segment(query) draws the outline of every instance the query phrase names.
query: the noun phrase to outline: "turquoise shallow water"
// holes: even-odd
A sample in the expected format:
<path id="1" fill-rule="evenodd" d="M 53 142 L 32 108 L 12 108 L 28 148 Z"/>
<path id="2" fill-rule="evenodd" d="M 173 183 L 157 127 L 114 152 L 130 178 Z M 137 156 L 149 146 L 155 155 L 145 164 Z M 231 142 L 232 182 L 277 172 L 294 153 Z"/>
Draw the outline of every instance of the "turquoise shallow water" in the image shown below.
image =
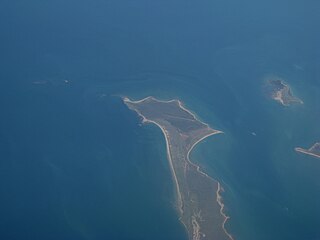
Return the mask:
<path id="1" fill-rule="evenodd" d="M 317 29 L 319 3 L 313 2 L 301 2 L 269 1 L 264 3 L 227 1 L 119 1 L 59 1 L 49 2 L 33 0 L 29 1 L 1 1 L 0 6 L 0 27 L 3 33 L 1 38 L 0 105 L 1 109 L 0 128 L 0 239 L 95 239 L 126 240 L 163 239 L 186 240 L 186 233 L 177 218 L 174 201 L 174 189 L 166 156 L 165 143 L 161 132 L 156 126 L 140 124 L 140 119 L 123 104 L 119 96 L 127 96 L 137 99 L 151 95 L 164 99 L 180 98 L 201 120 L 226 133 L 208 138 L 194 149 L 191 158 L 223 184 L 225 191 L 223 195 L 227 212 L 231 218 L 227 225 L 228 230 L 239 240 L 264 239 L 312 240 L 320 239 L 320 188 L 319 181 L 320 161 L 294 152 L 296 146 L 309 147 L 320 138 L 319 123 L 320 115 L 319 48 L 317 44 L 320 39 Z M 294 93 L 306 104 L 285 108 L 267 98 L 263 87 L 266 76 L 278 75 L 290 84 Z"/>

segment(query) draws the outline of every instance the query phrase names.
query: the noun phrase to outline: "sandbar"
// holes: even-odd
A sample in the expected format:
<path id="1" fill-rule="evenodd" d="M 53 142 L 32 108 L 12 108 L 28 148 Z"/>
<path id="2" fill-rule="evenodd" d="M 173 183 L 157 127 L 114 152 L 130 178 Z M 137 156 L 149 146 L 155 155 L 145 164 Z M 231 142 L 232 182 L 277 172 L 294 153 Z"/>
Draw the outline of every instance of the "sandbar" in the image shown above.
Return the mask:
<path id="1" fill-rule="evenodd" d="M 315 157 L 320 158 L 320 142 L 318 142 L 314 144 L 311 148 L 307 149 L 302 148 L 298 147 L 295 148 L 295 151 L 305 154 Z"/>

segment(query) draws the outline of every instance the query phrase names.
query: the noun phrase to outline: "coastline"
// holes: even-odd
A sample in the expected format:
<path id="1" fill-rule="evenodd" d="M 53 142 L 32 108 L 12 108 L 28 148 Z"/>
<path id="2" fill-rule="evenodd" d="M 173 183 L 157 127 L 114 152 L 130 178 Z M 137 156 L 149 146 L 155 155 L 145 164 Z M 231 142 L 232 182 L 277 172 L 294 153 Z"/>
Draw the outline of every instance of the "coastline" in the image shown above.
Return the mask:
<path id="1" fill-rule="evenodd" d="M 309 150 L 298 147 L 297 148 L 296 146 L 295 151 L 298 152 L 308 155 L 318 158 L 320 158 L 320 155 L 318 155 L 309 151 Z"/>
<path id="2" fill-rule="evenodd" d="M 213 132 L 209 133 L 201 138 L 191 145 L 191 146 L 187 153 L 187 161 L 194 166 L 195 166 L 198 172 L 208 178 L 217 183 L 216 200 L 220 208 L 220 213 L 223 218 L 222 226 L 221 226 L 226 235 L 230 240 L 234 240 L 231 234 L 226 230 L 225 226 L 226 222 L 231 218 L 225 214 L 224 210 L 225 206 L 221 194 L 220 194 L 223 189 L 221 186 L 220 182 L 210 176 L 202 171 L 199 166 L 192 162 L 189 157 L 191 152 L 195 147 L 199 143 L 210 136 L 222 133 L 224 133 L 223 131 L 217 130 L 212 129 Z M 135 111 L 142 119 L 142 123 L 152 123 L 159 127 L 164 135 L 166 143 L 166 149 L 171 171 L 174 179 L 177 191 L 178 199 L 177 198 L 179 211 L 182 216 L 183 212 L 183 202 L 177 177 L 174 169 L 170 151 L 169 137 L 166 130 L 162 126 L 156 122 L 147 118 L 137 110 L 129 107 L 130 109 Z M 148 99 L 154 99 L 159 102 L 168 103 L 177 101 L 180 108 L 192 115 L 194 119 L 200 122 L 209 128 L 209 124 L 203 122 L 198 119 L 196 115 L 189 110 L 184 107 L 182 102 L 176 99 L 165 101 L 156 99 L 152 96 L 148 96 L 140 100 L 135 101 L 131 100 L 127 97 L 122 98 L 124 102 L 135 103 L 140 103 Z M 198 236 L 199 232 L 194 235 Z M 193 221 L 198 224 L 196 220 Z M 186 226 L 181 220 L 181 222 Z"/>
<path id="3" fill-rule="evenodd" d="M 223 202 L 223 199 L 220 193 L 225 190 L 221 187 L 221 183 L 217 180 L 213 178 L 201 170 L 200 166 L 198 165 L 197 165 L 190 160 L 189 155 L 195 146 L 200 142 L 210 136 L 217 134 L 223 133 L 225 132 L 219 131 L 207 135 L 200 139 L 194 144 L 193 144 L 191 148 L 188 152 L 187 159 L 191 164 L 197 167 L 197 171 L 201 174 L 214 181 L 218 184 L 218 189 L 217 187 L 216 196 L 217 194 L 216 200 L 220 207 L 220 213 L 223 218 L 224 218 L 222 226 L 223 230 L 228 237 L 232 240 L 234 240 L 233 236 L 229 233 L 225 227 L 225 225 L 230 218 L 230 216 L 226 215 L 224 211 L 225 205 Z"/>
<path id="4" fill-rule="evenodd" d="M 170 148 L 167 133 L 166 135 L 166 130 L 160 125 L 154 121 L 148 119 L 143 116 L 140 112 L 135 109 L 131 109 L 134 110 L 141 118 L 142 116 L 142 123 L 150 123 L 154 124 L 160 128 L 165 138 L 166 143 L 166 147 L 168 159 L 169 160 L 170 168 L 171 172 L 172 172 L 176 187 L 178 196 L 178 207 L 181 214 L 183 213 L 182 206 L 183 206 L 182 201 L 182 199 L 177 177 L 175 173 L 171 157 L 170 150 L 169 150 Z M 138 101 L 132 101 L 128 98 L 123 98 L 123 101 L 127 101 L 133 103 L 139 103 L 150 97 L 148 97 Z"/>
<path id="5" fill-rule="evenodd" d="M 280 83 L 283 87 L 280 89 L 276 89 L 271 96 L 273 100 L 277 101 L 284 106 L 288 107 L 289 106 L 293 103 L 304 104 L 304 102 L 299 98 L 294 96 L 292 93 L 291 87 L 282 79 L 278 79 L 276 80 L 268 80 L 269 84 L 272 84 L 279 81 Z"/>
<path id="6" fill-rule="evenodd" d="M 223 199 L 220 193 L 222 191 L 224 191 L 222 187 L 221 186 L 220 182 L 216 181 L 218 182 L 218 188 L 216 193 L 217 195 L 217 201 L 220 206 L 220 213 L 224 218 L 223 224 L 222 227 L 226 235 L 232 240 L 234 240 L 233 236 L 226 230 L 225 225 L 230 218 L 230 217 L 226 215 L 224 211 L 225 205 L 223 202 Z"/>

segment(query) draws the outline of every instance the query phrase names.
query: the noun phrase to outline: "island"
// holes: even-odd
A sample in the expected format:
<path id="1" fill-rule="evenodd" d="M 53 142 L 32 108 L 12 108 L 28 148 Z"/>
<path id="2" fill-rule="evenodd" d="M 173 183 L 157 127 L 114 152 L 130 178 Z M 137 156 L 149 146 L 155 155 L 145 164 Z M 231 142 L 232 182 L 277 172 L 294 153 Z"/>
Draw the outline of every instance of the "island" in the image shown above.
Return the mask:
<path id="1" fill-rule="evenodd" d="M 286 106 L 288 106 L 294 103 L 303 104 L 303 101 L 297 97 L 295 97 L 292 93 L 290 86 L 283 81 L 283 80 L 279 78 L 275 78 L 268 81 L 268 87 L 270 92 L 271 98 L 277 101 L 283 105 Z"/>
<path id="2" fill-rule="evenodd" d="M 315 157 L 320 158 L 320 142 L 316 142 L 318 143 L 315 143 L 312 147 L 308 149 L 304 149 L 299 147 L 295 148 L 295 151 Z"/>
<path id="3" fill-rule="evenodd" d="M 148 97 L 138 101 L 134 101 L 124 96 L 123 100 L 127 107 L 141 116 L 143 123 L 152 123 L 158 126 L 162 131 L 165 137 L 167 153 L 169 163 L 175 185 L 177 207 L 181 222 L 185 227 L 190 240 L 222 240 L 233 239 L 225 228 L 225 224 L 229 217 L 224 212 L 224 206 L 221 196 L 223 189 L 219 182 L 215 180 L 202 171 L 199 166 L 190 161 L 190 153 L 197 143 L 210 136 L 222 133 L 222 131 L 212 129 L 209 125 L 202 122 L 191 112 L 183 106 L 182 102 L 178 100 L 162 101 L 152 97 Z"/>

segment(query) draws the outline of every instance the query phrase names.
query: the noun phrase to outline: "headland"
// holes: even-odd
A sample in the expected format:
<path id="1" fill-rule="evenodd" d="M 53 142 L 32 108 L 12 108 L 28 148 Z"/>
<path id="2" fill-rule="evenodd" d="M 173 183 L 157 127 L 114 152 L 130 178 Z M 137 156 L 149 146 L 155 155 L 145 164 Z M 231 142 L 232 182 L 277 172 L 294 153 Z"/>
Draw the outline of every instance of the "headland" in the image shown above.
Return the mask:
<path id="1" fill-rule="evenodd" d="M 210 136 L 222 133 L 221 131 L 210 128 L 209 125 L 198 120 L 194 114 L 184 107 L 182 103 L 178 100 L 163 101 L 155 99 L 154 97 L 148 97 L 138 101 L 133 101 L 128 98 L 124 97 L 123 100 L 128 107 L 142 117 L 142 123 L 152 123 L 158 126 L 162 131 L 165 137 L 168 159 L 176 189 L 177 205 L 181 221 L 186 229 L 190 240 L 229 240 L 234 238 L 225 230 L 225 224 L 229 217 L 224 212 L 224 206 L 221 195 L 222 188 L 219 182 L 215 180 L 202 171 L 199 166 L 190 161 L 189 156 L 191 151 L 197 143 Z"/>

